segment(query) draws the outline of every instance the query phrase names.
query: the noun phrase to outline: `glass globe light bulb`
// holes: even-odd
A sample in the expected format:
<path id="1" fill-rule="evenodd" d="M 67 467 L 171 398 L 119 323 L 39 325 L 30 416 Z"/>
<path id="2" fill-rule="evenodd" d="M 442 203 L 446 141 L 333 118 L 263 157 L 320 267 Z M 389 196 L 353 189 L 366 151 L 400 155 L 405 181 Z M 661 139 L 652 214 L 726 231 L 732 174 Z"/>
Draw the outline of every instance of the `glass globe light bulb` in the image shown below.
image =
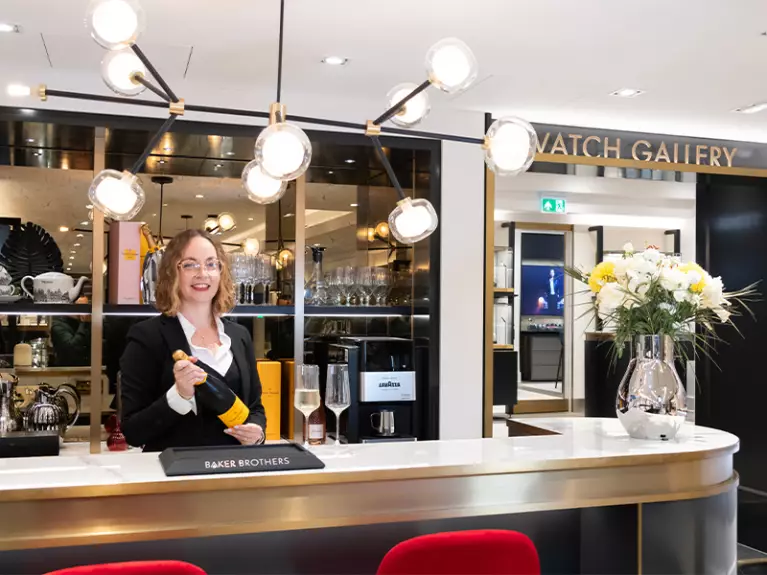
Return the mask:
<path id="1" fill-rule="evenodd" d="M 284 248 L 286 249 L 281 250 L 278 255 L 278 259 L 283 265 L 287 265 L 293 258 L 293 254 L 290 249 Z"/>
<path id="2" fill-rule="evenodd" d="M 260 243 L 258 239 L 254 238 L 248 238 L 243 242 L 242 247 L 245 254 L 252 255 L 257 255 L 260 250 Z"/>
<path id="3" fill-rule="evenodd" d="M 145 194 L 138 177 L 128 171 L 120 172 L 115 170 L 107 169 L 100 172 L 92 182 L 88 192 L 89 201 L 106 216 L 118 221 L 125 221 L 133 219 L 139 212 L 145 203 Z"/>
<path id="4" fill-rule="evenodd" d="M 433 45 L 429 50 L 426 57 L 426 68 L 430 82 L 443 91 L 451 94 L 458 93 L 468 88 L 476 79 L 478 72 L 477 62 L 470 48 L 463 42 L 456 38 L 446 38 Z"/>
<path id="5" fill-rule="evenodd" d="M 430 111 L 430 103 L 428 95 L 425 91 L 422 91 L 407 102 L 398 114 L 396 114 L 391 118 L 391 122 L 398 126 L 407 128 L 414 126 L 424 119 Z M 412 83 L 404 83 L 396 86 L 387 94 L 388 107 L 390 108 L 400 101 L 418 86 Z"/>
<path id="6" fill-rule="evenodd" d="M 311 160 L 312 150 L 311 143 L 303 130 L 291 124 L 281 122 L 270 125 L 262 131 L 257 139 L 255 147 L 255 158 L 264 173 L 269 177 L 280 180 L 292 180 L 301 176 L 306 170 Z"/>
<path id="7" fill-rule="evenodd" d="M 510 116 L 498 119 L 491 125 L 486 134 L 485 141 L 485 161 L 488 167 L 495 173 L 501 176 L 514 176 L 527 170 L 534 160 L 537 149 L 538 138 L 534 128 L 529 122 L 519 118 Z"/>
<path id="8" fill-rule="evenodd" d="M 113 91 L 120 95 L 129 96 L 135 96 L 145 91 L 146 87 L 142 84 L 133 80 L 134 74 L 139 74 L 145 76 L 147 72 L 145 66 L 129 47 L 122 50 L 108 53 L 102 61 L 101 66 L 102 78 L 107 86 Z"/>
<path id="9" fill-rule="evenodd" d="M 413 244 L 427 237 L 436 230 L 438 223 L 438 218 L 435 210 L 428 200 L 422 198 L 416 199 L 406 198 L 399 201 L 396 208 L 390 214 L 388 220 L 389 230 L 398 242 L 409 244 Z"/>
<path id="10" fill-rule="evenodd" d="M 109 50 L 118 50 L 129 47 L 135 43 L 144 26 L 144 13 L 139 3 L 135 0 L 92 0 L 89 6 L 86 19 L 92 38 L 103 47 Z"/>
<path id="11" fill-rule="evenodd" d="M 389 234 L 389 227 L 387 222 L 381 222 L 376 225 L 375 231 L 378 236 L 383 238 L 387 238 Z"/>
<path id="12" fill-rule="evenodd" d="M 218 215 L 217 222 L 217 226 L 221 232 L 227 232 L 232 230 L 236 227 L 236 223 L 233 214 L 226 212 L 224 212 Z"/>
<path id="13" fill-rule="evenodd" d="M 211 234 L 217 233 L 219 231 L 219 227 L 217 219 L 212 216 L 210 216 L 204 220 L 203 225 L 203 230 L 208 233 Z"/>
<path id="14" fill-rule="evenodd" d="M 259 204 L 269 204 L 278 201 L 285 193 L 287 189 L 287 182 L 273 178 L 265 174 L 262 169 L 257 160 L 253 160 L 247 164 L 242 173 L 242 181 L 248 195 L 249 199 Z"/>

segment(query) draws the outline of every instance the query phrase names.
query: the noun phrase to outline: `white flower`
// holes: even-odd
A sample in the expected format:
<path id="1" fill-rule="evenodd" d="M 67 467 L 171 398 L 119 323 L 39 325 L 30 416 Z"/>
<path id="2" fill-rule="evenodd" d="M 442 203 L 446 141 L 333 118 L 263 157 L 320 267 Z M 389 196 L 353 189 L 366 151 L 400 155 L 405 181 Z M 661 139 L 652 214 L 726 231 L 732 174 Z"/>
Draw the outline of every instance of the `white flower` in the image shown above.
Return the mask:
<path id="1" fill-rule="evenodd" d="M 640 254 L 642 258 L 651 263 L 656 264 L 662 259 L 662 255 L 657 249 L 653 248 L 648 248 Z"/>
<path id="2" fill-rule="evenodd" d="M 634 248 L 632 242 L 628 242 L 624 244 L 622 250 L 623 248 L 624 253 L 632 253 L 634 252 Z"/>
<path id="3" fill-rule="evenodd" d="M 720 307 L 713 310 L 720 320 L 723 323 L 728 321 L 731 315 L 731 312 L 721 307 Z"/>
<path id="4" fill-rule="evenodd" d="M 691 286 L 696 284 L 703 280 L 703 275 L 698 272 L 694 270 L 691 270 L 686 273 L 688 282 Z"/>
<path id="5" fill-rule="evenodd" d="M 701 294 L 702 307 L 709 309 L 716 309 L 721 307 L 724 300 L 723 292 L 724 288 L 721 277 L 717 277 L 715 278 L 707 278 Z"/>
<path id="6" fill-rule="evenodd" d="M 613 314 L 617 309 L 623 305 L 626 295 L 620 286 L 614 283 L 607 283 L 600 291 L 597 295 L 596 303 L 600 318 L 603 319 Z"/>
<path id="7" fill-rule="evenodd" d="M 619 260 L 615 262 L 614 273 L 617 282 L 625 287 L 627 283 L 627 272 L 632 264 L 632 257 L 627 257 Z"/>
<path id="8" fill-rule="evenodd" d="M 669 291 L 686 290 L 689 288 L 688 278 L 687 275 L 676 267 L 664 267 L 661 268 L 659 279 L 660 286 Z"/>

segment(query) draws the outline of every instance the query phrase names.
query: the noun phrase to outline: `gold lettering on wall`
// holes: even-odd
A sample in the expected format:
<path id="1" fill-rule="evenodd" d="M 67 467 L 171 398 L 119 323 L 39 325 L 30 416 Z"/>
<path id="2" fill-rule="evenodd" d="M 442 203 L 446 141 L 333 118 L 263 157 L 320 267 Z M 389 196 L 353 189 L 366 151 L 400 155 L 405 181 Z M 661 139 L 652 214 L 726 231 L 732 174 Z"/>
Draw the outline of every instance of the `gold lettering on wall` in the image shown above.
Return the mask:
<path id="1" fill-rule="evenodd" d="M 696 160 L 695 163 L 700 166 L 707 157 L 707 152 L 708 146 L 699 144 L 700 145 L 696 145 L 696 153 L 695 158 Z"/>
<path id="2" fill-rule="evenodd" d="M 588 145 L 592 140 L 598 143 L 601 141 L 601 137 L 590 135 L 592 136 L 588 136 L 584 139 L 583 146 L 583 152 L 584 156 L 591 157 L 596 157 L 589 152 Z M 597 152 L 596 156 L 599 157 L 599 153 Z"/>
<path id="3" fill-rule="evenodd" d="M 568 138 L 569 138 L 573 141 L 572 150 L 573 155 L 577 156 L 578 154 L 578 142 L 583 136 L 579 134 L 568 134 Z"/>
<path id="4" fill-rule="evenodd" d="M 569 155 L 565 145 L 563 137 L 561 133 L 559 133 L 556 138 L 552 146 L 551 150 L 551 154 L 560 153 L 564 155 Z"/>
<path id="5" fill-rule="evenodd" d="M 639 161 L 649 161 L 652 157 L 652 153 L 650 150 L 651 145 L 648 141 L 644 140 L 637 140 L 632 147 L 632 158 Z M 637 151 L 639 146 L 643 146 L 647 149 Z"/>
<path id="6" fill-rule="evenodd" d="M 545 151 L 545 147 L 548 141 L 550 136 L 551 135 L 548 131 L 542 141 L 540 138 L 538 139 L 537 150 L 538 153 L 544 153 Z"/>
<path id="7" fill-rule="evenodd" d="M 687 164 L 689 164 L 689 150 L 690 146 L 689 144 L 685 144 L 685 159 L 684 163 Z"/>
<path id="8" fill-rule="evenodd" d="M 621 139 L 616 137 L 616 144 L 613 146 L 609 146 L 609 137 L 605 137 L 604 142 L 604 153 L 603 158 L 610 158 L 610 152 L 613 151 L 615 152 L 615 159 L 621 159 Z"/>
<path id="9" fill-rule="evenodd" d="M 655 161 L 658 162 L 662 161 L 665 162 L 669 162 L 671 161 L 669 157 L 668 151 L 665 142 L 661 142 L 658 148 L 657 152 L 655 156 Z"/>
<path id="10" fill-rule="evenodd" d="M 719 162 L 719 158 L 721 155 L 721 149 L 717 146 L 712 146 L 709 148 L 710 152 L 710 159 L 709 164 L 712 166 L 722 166 Z"/>
<path id="11" fill-rule="evenodd" d="M 674 142 L 674 163 L 678 163 L 679 159 L 679 158 L 678 151 L 679 153 L 678 147 L 678 143 L 676 142 Z"/>
<path id="12" fill-rule="evenodd" d="M 737 148 L 732 148 L 730 151 L 727 147 L 723 147 L 723 151 L 727 161 L 727 165 L 728 167 L 732 167 L 732 161 L 737 151 Z M 729 150 L 730 153 L 728 153 Z"/>

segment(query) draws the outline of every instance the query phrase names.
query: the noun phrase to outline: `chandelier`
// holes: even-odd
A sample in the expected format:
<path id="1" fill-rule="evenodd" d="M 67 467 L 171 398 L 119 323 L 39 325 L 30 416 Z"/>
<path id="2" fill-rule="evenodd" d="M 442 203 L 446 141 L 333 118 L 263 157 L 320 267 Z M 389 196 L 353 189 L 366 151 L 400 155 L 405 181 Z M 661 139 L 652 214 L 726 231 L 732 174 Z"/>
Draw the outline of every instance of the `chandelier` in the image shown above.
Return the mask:
<path id="1" fill-rule="evenodd" d="M 95 177 L 88 191 L 89 201 L 107 216 L 116 220 L 130 220 L 138 214 L 145 202 L 145 194 L 137 175 L 151 152 L 177 119 L 187 111 L 253 117 L 268 119 L 268 126 L 259 133 L 254 150 L 254 159 L 247 164 L 242 173 L 242 182 L 249 199 L 262 205 L 276 202 L 285 194 L 288 182 L 303 175 L 311 162 L 312 148 L 309 139 L 301 128 L 289 122 L 285 105 L 281 103 L 283 36 L 285 0 L 280 1 L 279 49 L 276 100 L 266 112 L 188 105 L 176 95 L 138 46 L 137 41 L 144 27 L 145 17 L 138 0 L 91 0 L 86 21 L 93 39 L 108 51 L 101 65 L 102 77 L 107 86 L 120 97 L 52 90 L 43 85 L 37 91 L 42 101 L 56 97 L 167 108 L 169 115 L 131 168 L 122 172 L 106 168 Z M 483 148 L 487 167 L 500 176 L 516 175 L 528 169 L 534 159 L 537 143 L 536 130 L 526 121 L 516 117 L 501 117 L 493 123 L 482 138 L 476 138 L 411 130 L 427 116 L 431 108 L 427 89 L 432 86 L 448 94 L 457 94 L 469 88 L 478 76 L 477 62 L 470 48 L 458 38 L 446 38 L 433 45 L 426 54 L 425 67 L 426 79 L 419 84 L 407 83 L 396 86 L 387 94 L 389 108 L 374 120 L 369 120 L 365 124 L 291 115 L 293 122 L 322 125 L 364 132 L 371 140 L 379 158 L 399 197 L 398 203 L 388 217 L 388 231 L 401 243 L 412 244 L 426 238 L 437 228 L 438 218 L 432 203 L 423 198 L 409 198 L 403 190 L 379 140 L 381 133 L 411 135 L 433 139 L 479 145 Z M 148 90 L 163 101 L 132 99 Z M 395 127 L 383 126 L 390 121 Z"/>

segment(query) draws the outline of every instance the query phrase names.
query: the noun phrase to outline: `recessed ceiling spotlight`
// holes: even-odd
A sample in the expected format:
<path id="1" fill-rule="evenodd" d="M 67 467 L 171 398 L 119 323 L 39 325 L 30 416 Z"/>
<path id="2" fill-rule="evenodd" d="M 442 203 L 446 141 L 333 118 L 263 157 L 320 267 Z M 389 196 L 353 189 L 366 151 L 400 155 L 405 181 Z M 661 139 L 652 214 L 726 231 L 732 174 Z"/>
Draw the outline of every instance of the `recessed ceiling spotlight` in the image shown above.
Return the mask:
<path id="1" fill-rule="evenodd" d="M 747 114 L 752 114 L 757 113 L 763 111 L 767 108 L 767 102 L 763 102 L 761 103 L 757 103 L 747 106 L 741 108 L 737 108 L 733 110 L 733 112 Z"/>
<path id="2" fill-rule="evenodd" d="M 60 232 L 67 232 L 69 231 L 69 227 L 65 226 L 60 226 L 59 229 Z"/>
<path id="3" fill-rule="evenodd" d="M 168 152 L 172 151 L 172 148 L 169 146 L 163 147 L 164 151 Z"/>
<path id="4" fill-rule="evenodd" d="M 165 160 L 159 160 L 159 162 L 157 163 L 161 164 L 165 164 Z"/>
<path id="5" fill-rule="evenodd" d="M 75 250 L 70 250 L 70 254 L 75 254 L 78 252 Z"/>
<path id="6" fill-rule="evenodd" d="M 350 158 L 345 160 L 345 163 L 350 164 L 354 164 L 356 161 L 353 159 Z"/>
<path id="7" fill-rule="evenodd" d="M 217 169 L 223 167 L 223 164 L 216 164 L 215 167 Z"/>
<path id="8" fill-rule="evenodd" d="M 11 84 L 7 86 L 6 92 L 9 96 L 16 97 L 26 97 L 30 96 L 31 92 L 31 88 L 29 86 L 18 84 Z"/>
<path id="9" fill-rule="evenodd" d="M 253 217 L 249 217 L 248 220 L 249 221 L 253 221 L 254 219 Z"/>
<path id="10" fill-rule="evenodd" d="M 20 26 L 13 24 L 0 22 L 0 33 L 19 33 L 21 30 Z"/>
<path id="11" fill-rule="evenodd" d="M 642 90 L 630 88 L 622 88 L 615 91 L 609 95 L 619 97 L 626 98 L 632 98 L 644 93 L 644 91 Z"/>
<path id="12" fill-rule="evenodd" d="M 73 246 L 75 247 L 79 247 L 82 245 L 79 243 L 74 243 Z"/>
<path id="13" fill-rule="evenodd" d="M 32 138 L 28 138 L 26 141 L 28 142 L 26 143 L 33 143 L 36 141 Z"/>
<path id="14" fill-rule="evenodd" d="M 226 152 L 226 155 L 229 156 L 234 156 L 235 154 L 235 152 L 233 151 L 230 151 Z"/>
<path id="15" fill-rule="evenodd" d="M 328 56 L 322 59 L 322 63 L 324 63 L 333 66 L 341 66 L 347 64 L 349 60 L 346 58 L 338 56 Z"/>
<path id="16" fill-rule="evenodd" d="M 85 234 L 79 233 L 75 236 L 78 238 L 83 238 Z"/>
<path id="17" fill-rule="evenodd" d="M 333 175 L 334 173 L 334 171 L 330 170 L 328 172 L 329 175 Z"/>
<path id="18" fill-rule="evenodd" d="M 36 112 L 32 109 L 27 108 L 23 108 L 19 111 L 23 114 L 27 115 L 31 115 L 35 113 Z"/>
<path id="19" fill-rule="evenodd" d="M 199 194 L 195 195 L 195 198 L 202 199 L 200 198 L 204 198 L 204 195 L 202 194 Z"/>
<path id="20" fill-rule="evenodd" d="M 168 207 L 168 204 L 167 203 L 163 203 L 162 206 L 164 207 Z"/>
<path id="21" fill-rule="evenodd" d="M 358 204 L 356 203 L 352 203 L 351 202 L 350 207 L 358 207 Z"/>
<path id="22" fill-rule="evenodd" d="M 75 259 L 74 256 L 69 256 L 69 260 L 73 260 Z"/>
<path id="23" fill-rule="evenodd" d="M 92 210 L 94 206 L 91 204 L 86 204 L 86 209 L 91 210 Z"/>
<path id="24" fill-rule="evenodd" d="M 36 156 L 40 156 L 42 155 L 41 152 L 34 152 L 33 155 Z"/>
<path id="25" fill-rule="evenodd" d="M 90 222 L 88 221 L 82 221 L 81 220 L 80 225 L 86 226 L 89 225 Z"/>

